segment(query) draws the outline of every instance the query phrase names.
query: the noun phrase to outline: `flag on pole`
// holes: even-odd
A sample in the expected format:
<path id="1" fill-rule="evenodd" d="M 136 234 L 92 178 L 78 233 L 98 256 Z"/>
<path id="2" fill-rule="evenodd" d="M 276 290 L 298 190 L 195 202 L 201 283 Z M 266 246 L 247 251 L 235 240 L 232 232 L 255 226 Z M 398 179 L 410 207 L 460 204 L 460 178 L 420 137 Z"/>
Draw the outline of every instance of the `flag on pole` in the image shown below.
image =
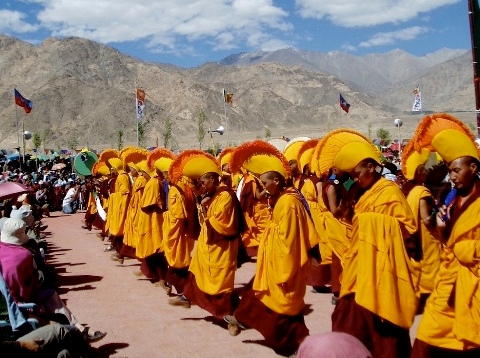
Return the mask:
<path id="1" fill-rule="evenodd" d="M 232 104 L 233 102 L 233 93 L 229 93 L 224 90 L 226 89 L 223 89 L 223 98 L 225 103 L 229 103 Z"/>
<path id="2" fill-rule="evenodd" d="M 136 112 L 137 120 L 140 120 L 144 118 L 145 108 L 145 104 L 144 102 L 146 94 L 144 90 L 140 88 L 136 88 Z"/>
<path id="3" fill-rule="evenodd" d="M 349 112 L 350 104 L 345 100 L 341 94 L 340 95 L 340 107 L 347 113 Z"/>
<path id="4" fill-rule="evenodd" d="M 417 112 L 417 111 L 421 111 L 422 107 L 420 85 L 418 85 L 414 90 L 413 92 L 415 96 L 414 103 L 412 107 L 412 111 Z"/>
<path id="5" fill-rule="evenodd" d="M 18 90 L 14 89 L 15 102 L 17 106 L 23 107 L 26 113 L 30 113 L 33 107 L 33 105 L 32 101 L 29 100 L 22 96 Z"/>

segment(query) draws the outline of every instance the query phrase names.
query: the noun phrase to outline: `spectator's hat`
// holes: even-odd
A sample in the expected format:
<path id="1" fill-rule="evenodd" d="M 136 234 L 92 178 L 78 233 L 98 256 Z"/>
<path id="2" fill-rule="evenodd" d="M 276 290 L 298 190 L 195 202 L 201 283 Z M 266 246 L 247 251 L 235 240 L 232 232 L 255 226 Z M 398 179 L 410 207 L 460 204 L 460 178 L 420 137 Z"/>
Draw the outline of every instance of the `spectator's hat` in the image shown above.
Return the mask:
<path id="1" fill-rule="evenodd" d="M 0 237 L 0 241 L 7 244 L 17 245 L 21 245 L 27 243 L 29 239 L 25 232 L 26 228 L 26 225 L 24 221 L 20 219 L 8 218 L 4 223 L 1 232 Z"/>
<path id="2" fill-rule="evenodd" d="M 27 197 L 27 193 L 26 193 L 19 195 L 17 198 L 17 202 L 23 202 Z"/>
<path id="3" fill-rule="evenodd" d="M 29 206 L 22 205 L 19 209 L 13 208 L 10 214 L 10 218 L 18 219 L 23 220 L 26 224 L 27 228 L 33 225 L 35 221 L 34 216 L 33 218 L 32 211 L 27 207 Z"/>
<path id="4" fill-rule="evenodd" d="M 3 217 L 1 218 L 0 219 L 0 231 L 1 231 L 5 222 L 8 218 L 7 217 Z"/>

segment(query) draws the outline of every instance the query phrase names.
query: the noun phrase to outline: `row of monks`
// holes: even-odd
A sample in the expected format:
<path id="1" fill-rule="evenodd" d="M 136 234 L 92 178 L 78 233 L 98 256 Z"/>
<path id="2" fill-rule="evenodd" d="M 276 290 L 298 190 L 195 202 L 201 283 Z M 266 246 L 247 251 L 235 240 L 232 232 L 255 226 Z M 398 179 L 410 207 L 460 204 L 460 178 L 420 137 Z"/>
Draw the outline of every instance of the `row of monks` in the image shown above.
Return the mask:
<path id="1" fill-rule="evenodd" d="M 256 328 L 265 338 L 265 343 L 281 355 L 294 354 L 309 332 L 305 324 L 303 314 L 306 285 L 320 286 L 331 284 L 336 305 L 332 317 L 332 330 L 352 335 L 362 342 L 374 357 L 431 357 L 480 356 L 480 211 L 479 150 L 469 129 L 452 115 L 441 113 L 424 117 L 402 154 L 403 194 L 399 185 L 382 177 L 383 155 L 364 134 L 347 129 L 334 130 L 320 139 L 301 138 L 290 142 L 281 150 L 266 142 L 257 140 L 226 149 L 216 158 L 200 150 L 186 150 L 177 155 L 164 148 L 157 148 L 150 152 L 134 147 L 103 151 L 91 172 L 99 187 L 91 195 L 85 218 L 87 225 L 106 216 L 102 229 L 116 251 L 111 259 L 122 262 L 126 257 L 141 260 L 141 273 L 171 294 L 174 289 L 177 297 L 168 300 L 171 305 L 188 308 L 195 303 L 217 319 L 227 321 L 229 333 L 236 336 L 244 328 Z M 425 185 L 426 165 L 432 156 L 446 164 L 452 186 L 446 200 L 436 200 Z M 252 257 L 256 257 L 256 272 L 240 298 L 234 290 L 235 270 Z M 421 298 L 426 298 L 425 309 L 412 350 L 409 333 Z"/>

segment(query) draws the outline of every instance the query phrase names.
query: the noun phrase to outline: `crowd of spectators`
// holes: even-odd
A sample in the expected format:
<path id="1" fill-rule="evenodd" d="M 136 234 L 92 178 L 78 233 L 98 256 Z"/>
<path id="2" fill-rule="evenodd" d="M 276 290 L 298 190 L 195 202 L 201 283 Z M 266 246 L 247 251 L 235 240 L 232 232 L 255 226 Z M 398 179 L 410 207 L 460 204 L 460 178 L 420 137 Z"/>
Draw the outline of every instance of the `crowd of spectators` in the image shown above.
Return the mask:
<path id="1" fill-rule="evenodd" d="M 14 166 L 5 166 L 0 179 L 0 186 L 6 182 L 15 182 L 25 186 L 31 190 L 14 196 L 0 191 L 0 275 L 3 286 L 0 296 L 0 303 L 5 302 L 11 327 L 4 328 L 0 324 L 0 345 L 4 352 L 24 356 L 53 356 L 64 357 L 86 357 L 91 355 L 86 352 L 87 343 L 102 339 L 106 334 L 98 331 L 91 331 L 79 323 L 73 314 L 65 305 L 56 291 L 58 287 L 55 272 L 45 261 L 45 255 L 49 247 L 44 232 L 48 227 L 41 222 L 42 218 L 54 211 L 61 211 L 65 214 L 71 214 L 86 207 L 89 183 L 76 175 L 67 161 L 61 170 L 51 170 L 54 163 L 44 162 L 34 169 L 30 165 L 22 168 Z M 37 319 L 42 327 L 38 329 L 28 323 L 16 327 L 15 322 L 19 320 L 18 315 L 23 315 Z M 34 304 L 36 308 L 25 311 L 14 310 L 14 305 L 26 302 Z"/>

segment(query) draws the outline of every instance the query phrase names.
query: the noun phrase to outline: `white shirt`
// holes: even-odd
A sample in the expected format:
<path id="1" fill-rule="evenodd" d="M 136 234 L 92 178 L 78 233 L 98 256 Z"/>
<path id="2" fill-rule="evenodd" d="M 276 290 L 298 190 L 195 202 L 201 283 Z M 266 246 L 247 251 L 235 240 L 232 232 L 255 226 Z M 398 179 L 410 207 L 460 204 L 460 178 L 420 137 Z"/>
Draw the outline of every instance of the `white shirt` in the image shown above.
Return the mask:
<path id="1" fill-rule="evenodd" d="M 76 191 L 74 187 L 71 187 L 67 192 L 63 200 L 62 206 L 65 206 L 73 202 L 73 199 L 75 195 Z"/>

